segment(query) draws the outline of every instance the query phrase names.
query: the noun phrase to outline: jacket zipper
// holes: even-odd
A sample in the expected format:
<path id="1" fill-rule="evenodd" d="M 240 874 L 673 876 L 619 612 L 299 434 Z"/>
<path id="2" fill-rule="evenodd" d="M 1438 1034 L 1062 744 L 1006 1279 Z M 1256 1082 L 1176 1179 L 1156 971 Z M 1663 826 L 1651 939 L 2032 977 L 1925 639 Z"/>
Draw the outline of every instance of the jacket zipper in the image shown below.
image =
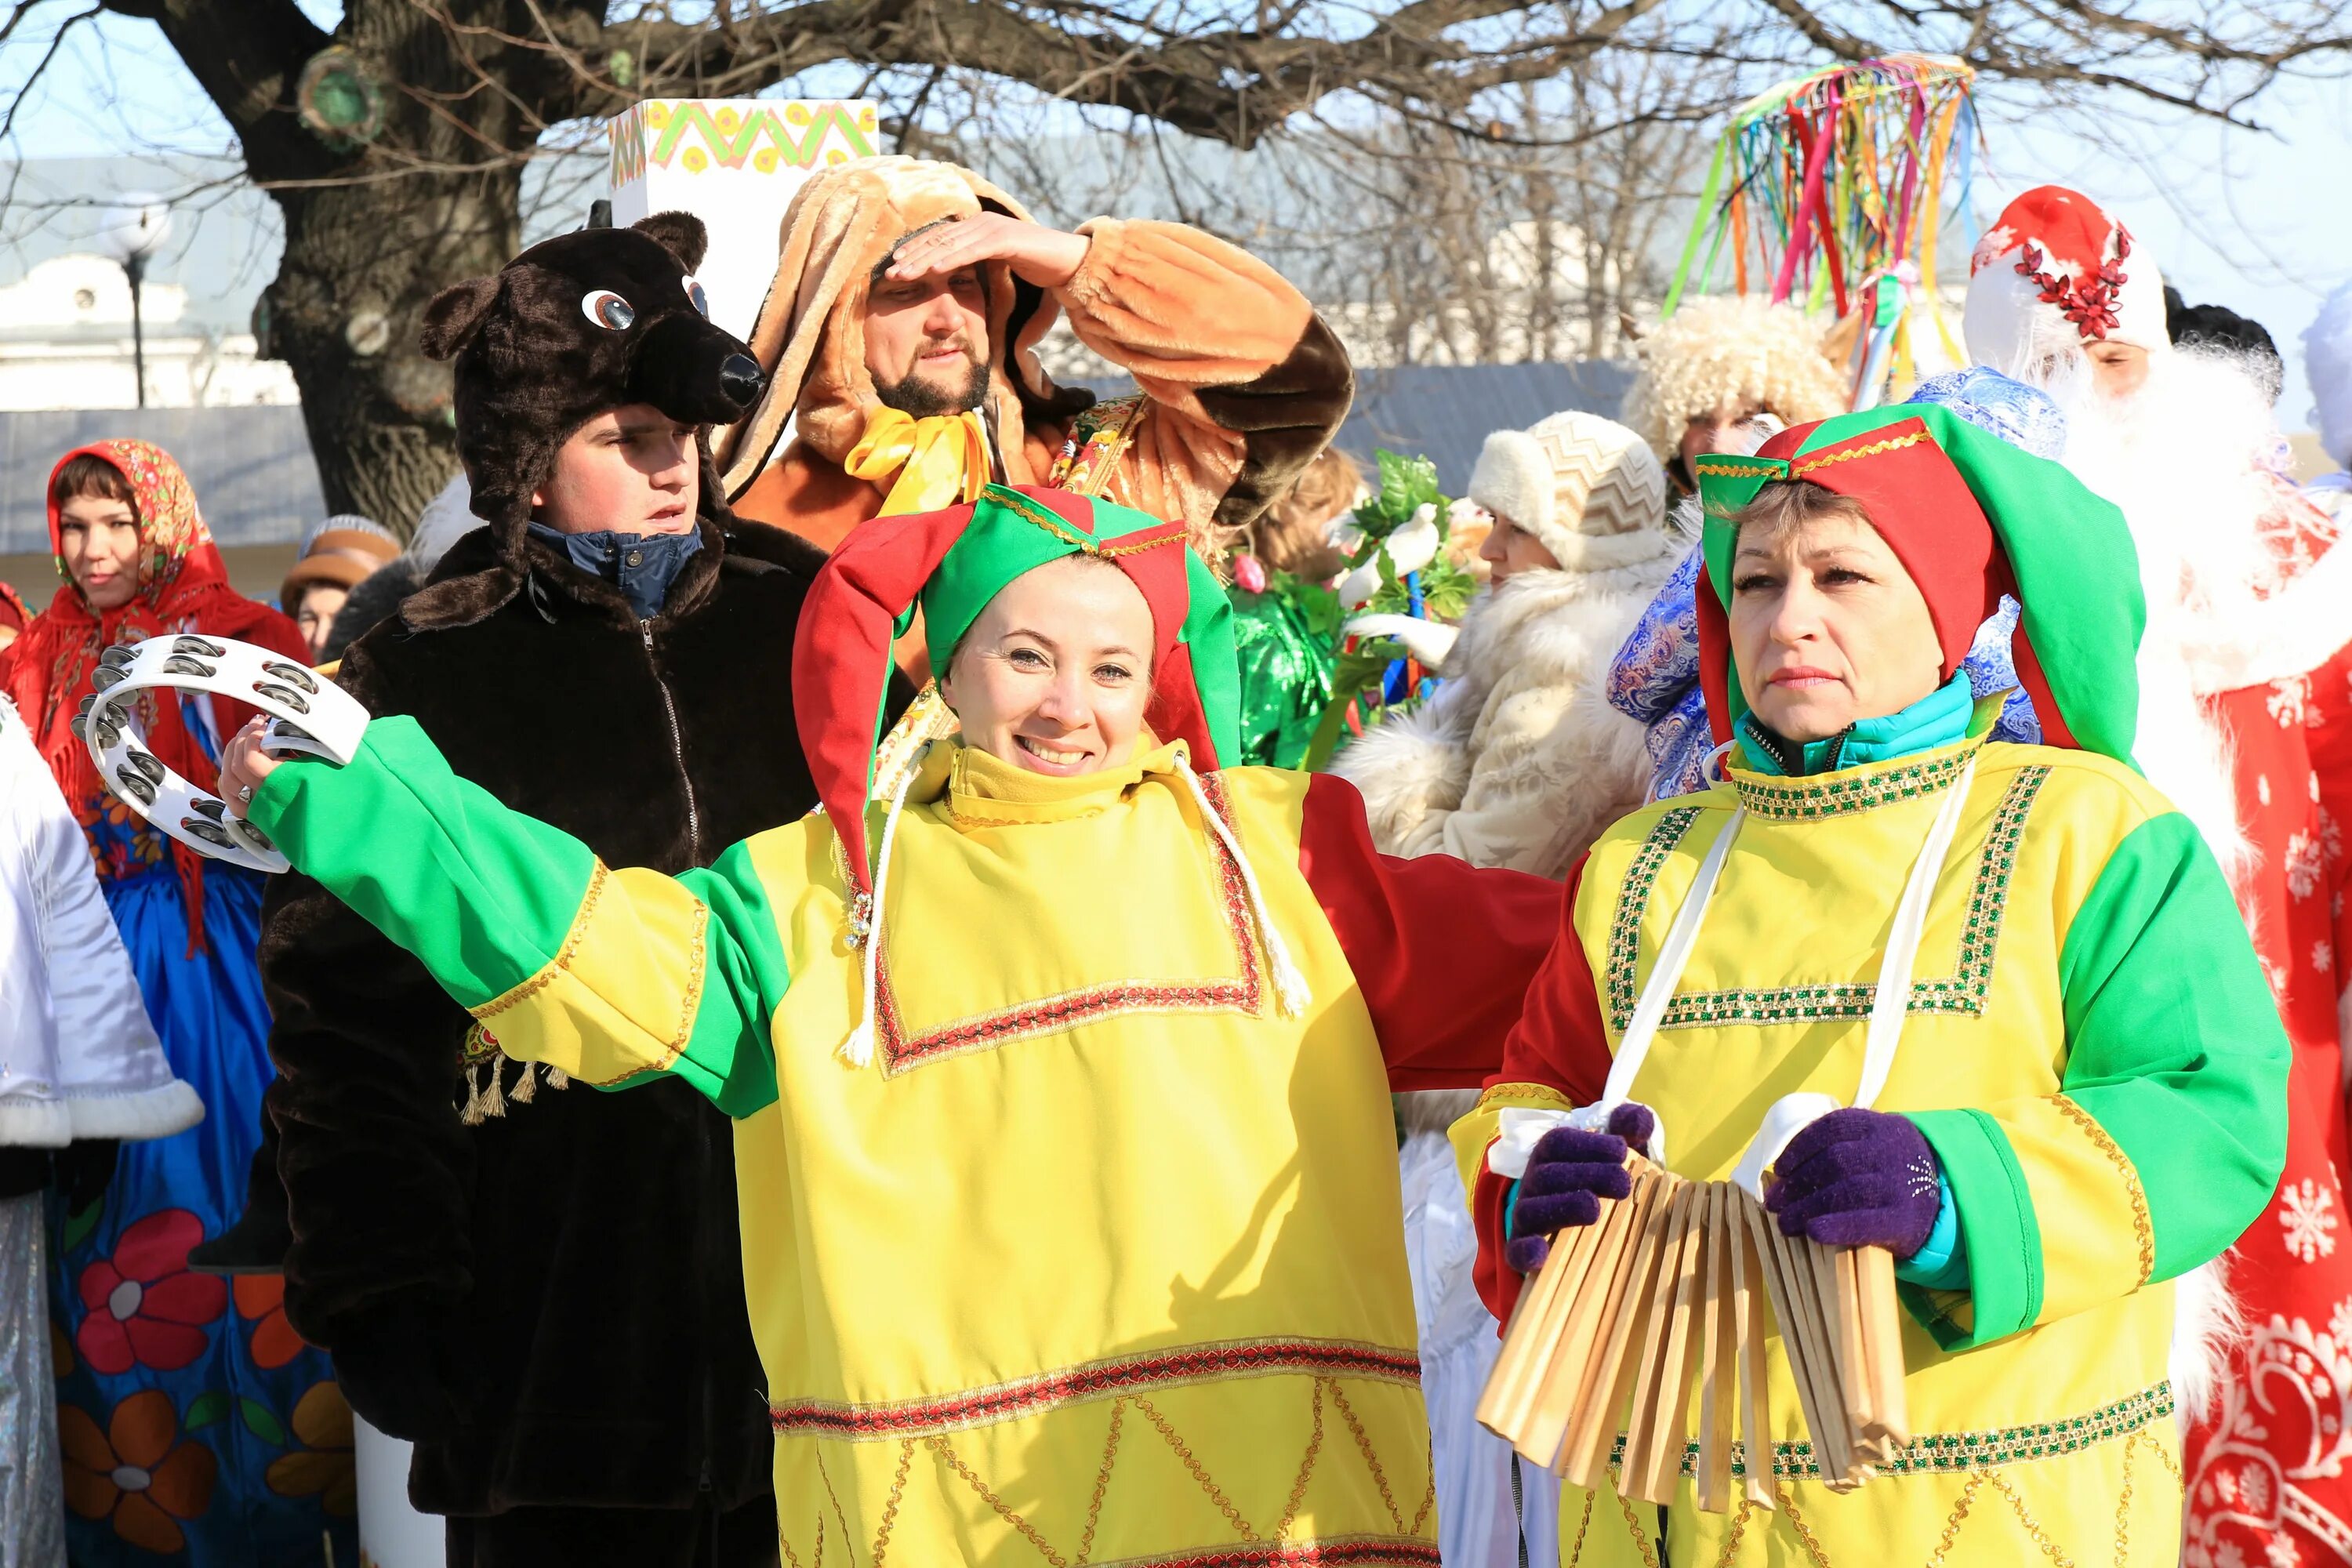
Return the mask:
<path id="1" fill-rule="evenodd" d="M 701 866 L 698 810 L 692 780 L 684 758 L 682 733 L 674 698 L 660 671 L 650 618 L 638 622 L 642 640 L 656 688 L 660 691 L 676 764 L 686 798 L 688 827 L 688 863 Z M 709 1512 L 715 1534 L 719 1511 L 715 1493 L 714 1462 L 717 1445 L 717 1366 L 707 1352 L 701 1359 L 700 1417 L 701 1441 L 697 1482 L 698 1503 Z M 699 1187 L 708 1190 L 713 1162 L 712 1132 L 703 1107 L 696 1106 Z M 698 1215 L 696 1227 L 698 1265 L 706 1262 L 710 1248 L 707 1214 Z M 701 1317 L 707 1324 L 710 1307 L 707 1289 L 701 1291 Z M 706 1279 L 707 1270 L 698 1266 L 697 1281 Z"/>
<path id="2" fill-rule="evenodd" d="M 656 687 L 661 694 L 672 745 L 674 758 L 684 791 L 687 806 L 689 838 L 688 853 L 689 863 L 698 866 L 700 862 L 698 810 L 694 789 L 683 753 L 682 733 L 672 693 L 662 677 L 655 652 L 654 636 L 651 622 L 648 618 L 638 623 L 644 646 Z"/>

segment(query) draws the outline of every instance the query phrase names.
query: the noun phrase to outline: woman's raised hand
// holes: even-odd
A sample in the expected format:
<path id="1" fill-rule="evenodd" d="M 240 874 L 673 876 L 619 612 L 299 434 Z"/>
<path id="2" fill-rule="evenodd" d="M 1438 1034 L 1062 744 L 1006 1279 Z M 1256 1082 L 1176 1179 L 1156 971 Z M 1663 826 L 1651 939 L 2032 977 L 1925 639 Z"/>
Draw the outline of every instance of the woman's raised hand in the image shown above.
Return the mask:
<path id="1" fill-rule="evenodd" d="M 1536 1272 L 1549 1257 L 1550 1237 L 1559 1231 L 1592 1224 L 1599 1218 L 1601 1199 L 1622 1199 L 1630 1194 L 1631 1182 L 1623 1164 L 1628 1148 L 1647 1145 L 1655 1128 L 1654 1114 L 1645 1106 L 1626 1103 L 1611 1113 L 1607 1133 L 1557 1127 L 1538 1139 L 1517 1189 L 1505 1261 L 1523 1275 Z"/>
<path id="2" fill-rule="evenodd" d="M 222 753 L 219 792 L 232 812 L 242 818 L 256 789 L 282 762 L 265 752 L 261 739 L 267 721 L 258 717 L 250 721 L 235 734 Z"/>

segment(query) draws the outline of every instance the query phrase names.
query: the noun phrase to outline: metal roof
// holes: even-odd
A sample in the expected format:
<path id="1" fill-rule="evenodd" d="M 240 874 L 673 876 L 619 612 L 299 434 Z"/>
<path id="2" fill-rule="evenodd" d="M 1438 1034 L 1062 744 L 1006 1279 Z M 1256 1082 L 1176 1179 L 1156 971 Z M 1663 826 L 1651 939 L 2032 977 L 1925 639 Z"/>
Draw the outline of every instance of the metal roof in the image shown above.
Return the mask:
<path id="1" fill-rule="evenodd" d="M 1463 496 L 1486 435 L 1496 429 L 1523 428 L 1549 415 L 1572 409 L 1615 418 L 1634 373 L 1630 363 L 1587 361 L 1571 363 L 1547 362 L 1455 366 L 1409 366 L 1360 372 L 1355 405 L 1335 444 L 1368 463 L 1376 447 L 1434 459 L 1442 489 L 1449 496 Z"/>

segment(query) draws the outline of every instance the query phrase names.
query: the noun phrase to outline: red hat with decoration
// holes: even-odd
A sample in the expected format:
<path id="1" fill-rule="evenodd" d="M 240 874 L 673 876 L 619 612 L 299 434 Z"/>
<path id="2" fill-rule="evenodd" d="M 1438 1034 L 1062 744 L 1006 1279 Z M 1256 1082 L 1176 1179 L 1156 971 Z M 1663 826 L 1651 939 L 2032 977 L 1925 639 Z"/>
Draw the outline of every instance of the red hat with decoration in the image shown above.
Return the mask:
<path id="1" fill-rule="evenodd" d="M 1964 314 L 1964 333 L 1973 361 L 2012 376 L 2059 350 L 2101 341 L 2160 352 L 2169 346 L 2161 276 L 2152 258 L 2137 248 L 2128 230 L 2086 196 L 2063 187 L 2044 184 L 2012 200 L 1975 247 Z"/>

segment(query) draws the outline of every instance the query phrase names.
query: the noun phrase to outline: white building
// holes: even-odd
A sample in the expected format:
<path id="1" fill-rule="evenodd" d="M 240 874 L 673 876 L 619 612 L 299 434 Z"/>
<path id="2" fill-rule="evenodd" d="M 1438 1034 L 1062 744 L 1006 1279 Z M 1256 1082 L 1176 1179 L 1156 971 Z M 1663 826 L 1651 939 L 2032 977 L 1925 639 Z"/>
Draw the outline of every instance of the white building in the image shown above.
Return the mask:
<path id="1" fill-rule="evenodd" d="M 138 405 L 130 283 L 122 267 L 109 258 L 88 253 L 66 253 L 39 261 L 13 284 L 0 285 L 0 411 L 129 409 Z M 299 398 L 289 365 L 258 360 L 253 335 L 208 327 L 189 318 L 187 289 L 174 283 L 149 282 L 142 289 L 147 406 L 163 408 L 296 404 Z"/>

